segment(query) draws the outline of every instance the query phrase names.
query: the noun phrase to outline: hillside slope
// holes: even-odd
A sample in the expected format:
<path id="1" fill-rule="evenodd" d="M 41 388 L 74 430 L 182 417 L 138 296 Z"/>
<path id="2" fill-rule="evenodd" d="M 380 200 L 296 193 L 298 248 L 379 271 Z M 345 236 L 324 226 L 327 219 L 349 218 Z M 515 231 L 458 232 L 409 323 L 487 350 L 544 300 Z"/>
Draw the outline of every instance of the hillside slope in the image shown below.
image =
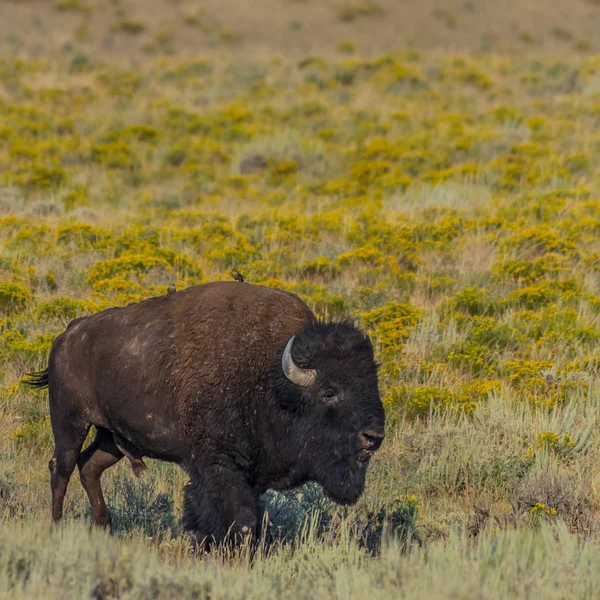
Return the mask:
<path id="1" fill-rule="evenodd" d="M 313 53 L 326 54 L 338 51 L 338 45 L 350 40 L 360 55 L 375 55 L 398 49 L 473 51 L 503 51 L 564 53 L 599 51 L 600 2 L 596 0 L 506 0 L 502 2 L 486 0 L 257 0 L 242 2 L 238 0 L 206 0 L 202 2 L 153 0 L 151 6 L 144 0 L 0 0 L 0 56 L 18 54 L 29 57 L 47 57 L 77 50 L 92 56 L 135 57 L 158 53 L 193 54 L 224 51 L 242 56 L 266 55 L 297 56 Z"/>

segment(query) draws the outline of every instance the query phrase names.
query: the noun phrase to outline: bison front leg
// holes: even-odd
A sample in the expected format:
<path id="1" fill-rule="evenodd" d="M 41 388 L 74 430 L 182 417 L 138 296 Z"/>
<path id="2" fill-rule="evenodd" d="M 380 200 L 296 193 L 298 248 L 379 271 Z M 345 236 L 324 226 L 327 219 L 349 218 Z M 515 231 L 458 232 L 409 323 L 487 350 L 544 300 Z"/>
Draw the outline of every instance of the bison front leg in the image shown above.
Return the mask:
<path id="1" fill-rule="evenodd" d="M 200 467 L 190 471 L 191 482 L 186 486 L 184 502 L 184 526 L 208 551 L 214 544 L 231 543 L 237 545 L 248 539 L 255 542 L 258 523 L 258 497 L 239 468 L 234 462 L 224 461 L 207 467 Z"/>

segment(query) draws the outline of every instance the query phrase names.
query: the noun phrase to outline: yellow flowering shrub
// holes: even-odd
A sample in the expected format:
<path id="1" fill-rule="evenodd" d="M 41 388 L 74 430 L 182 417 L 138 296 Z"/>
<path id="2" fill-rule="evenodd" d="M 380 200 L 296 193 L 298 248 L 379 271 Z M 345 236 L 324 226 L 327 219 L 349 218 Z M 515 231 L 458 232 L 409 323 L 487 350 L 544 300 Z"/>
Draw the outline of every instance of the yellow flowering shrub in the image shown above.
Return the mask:
<path id="1" fill-rule="evenodd" d="M 426 418 L 432 410 L 454 410 L 467 414 L 472 413 L 478 404 L 486 402 L 490 394 L 500 390 L 500 381 L 492 379 L 481 379 L 465 386 L 456 386 L 452 388 L 447 388 L 435 386 L 421 386 L 410 389 L 405 385 L 393 386 L 384 400 L 384 404 L 391 410 L 400 410 L 409 418 Z"/>
<path id="2" fill-rule="evenodd" d="M 40 302 L 36 305 L 34 313 L 38 322 L 43 322 L 54 319 L 59 319 L 67 322 L 78 317 L 93 313 L 99 311 L 99 305 L 93 302 L 85 300 L 77 300 L 66 297 L 55 297 L 50 300 Z"/>
<path id="3" fill-rule="evenodd" d="M 50 421 L 50 417 L 46 417 L 37 421 L 23 425 L 16 430 L 11 436 L 11 439 L 18 447 L 23 445 L 31 447 L 39 446 L 46 447 L 52 444 L 53 438 Z"/>
<path id="4" fill-rule="evenodd" d="M 544 503 L 537 502 L 530 510 L 530 512 L 533 517 L 542 517 L 540 516 L 548 517 L 556 516 L 557 512 L 556 508 L 549 507 Z"/>
<path id="5" fill-rule="evenodd" d="M 147 273 L 152 269 L 161 268 L 168 271 L 171 267 L 166 260 L 147 255 L 133 254 L 97 262 L 89 269 L 87 279 L 91 283 L 104 279 L 111 278 L 118 275 L 124 276 L 129 275 L 142 276 Z"/>
<path id="6" fill-rule="evenodd" d="M 15 312 L 24 307 L 31 298 L 31 291 L 25 284 L 13 281 L 0 281 L 0 311 L 7 312 Z"/>

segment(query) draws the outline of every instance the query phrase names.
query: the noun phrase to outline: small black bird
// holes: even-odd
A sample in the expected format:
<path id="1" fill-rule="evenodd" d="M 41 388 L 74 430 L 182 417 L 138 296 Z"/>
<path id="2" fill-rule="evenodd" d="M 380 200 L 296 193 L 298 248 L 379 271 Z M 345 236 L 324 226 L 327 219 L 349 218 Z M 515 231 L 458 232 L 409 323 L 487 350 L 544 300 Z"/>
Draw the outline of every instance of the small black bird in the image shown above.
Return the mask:
<path id="1" fill-rule="evenodd" d="M 172 283 L 168 286 L 167 295 L 172 294 L 176 292 L 176 288 L 175 283 Z"/>
<path id="2" fill-rule="evenodd" d="M 244 282 L 244 278 L 240 272 L 234 267 L 231 272 L 231 274 L 234 279 L 239 282 Z"/>

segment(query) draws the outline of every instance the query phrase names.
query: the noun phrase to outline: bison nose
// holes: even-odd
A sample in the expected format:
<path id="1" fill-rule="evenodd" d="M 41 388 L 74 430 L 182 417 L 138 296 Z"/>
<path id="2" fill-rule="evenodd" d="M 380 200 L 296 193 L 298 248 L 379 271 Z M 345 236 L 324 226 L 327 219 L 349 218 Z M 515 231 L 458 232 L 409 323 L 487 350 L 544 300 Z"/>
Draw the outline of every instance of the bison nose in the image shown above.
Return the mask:
<path id="1" fill-rule="evenodd" d="M 384 433 L 380 431 L 370 430 L 364 430 L 359 434 L 359 438 L 363 449 L 368 450 L 373 452 L 377 450 L 380 446 L 384 438 Z"/>

